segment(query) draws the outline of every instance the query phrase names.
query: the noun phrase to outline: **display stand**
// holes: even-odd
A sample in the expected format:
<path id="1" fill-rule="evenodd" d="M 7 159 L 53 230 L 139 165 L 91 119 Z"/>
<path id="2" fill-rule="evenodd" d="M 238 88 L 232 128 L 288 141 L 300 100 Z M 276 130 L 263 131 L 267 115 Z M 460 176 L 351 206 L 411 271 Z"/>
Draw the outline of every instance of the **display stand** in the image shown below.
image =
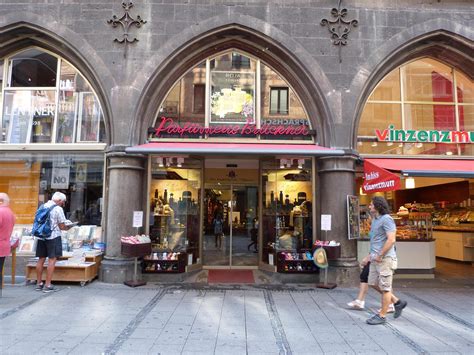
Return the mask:
<path id="1" fill-rule="evenodd" d="M 324 270 L 324 281 L 325 282 L 316 284 L 317 289 L 318 288 L 329 289 L 333 289 L 337 287 L 337 283 L 328 283 L 328 277 L 329 259 L 335 259 L 339 257 L 340 257 L 340 246 L 322 246 L 322 247 L 325 252 L 326 256 L 326 264 L 322 265 L 315 264 L 319 267 Z M 327 239 L 327 230 L 325 230 L 326 241 Z M 315 260 L 315 257 L 312 258 Z"/>
<path id="2" fill-rule="evenodd" d="M 138 280 L 137 271 L 138 273 L 138 258 L 146 255 L 150 255 L 152 251 L 151 247 L 151 243 L 131 244 L 125 243 L 121 243 L 121 253 L 125 256 L 134 258 L 134 272 L 133 279 L 125 281 L 124 284 L 130 287 L 136 287 L 146 285 L 146 281 L 142 280 Z"/>
<path id="3" fill-rule="evenodd" d="M 325 282 L 316 284 L 317 289 L 318 288 L 329 289 L 333 289 L 337 287 L 337 284 L 335 283 L 328 283 L 327 280 L 328 268 L 324 268 L 324 281 Z"/>

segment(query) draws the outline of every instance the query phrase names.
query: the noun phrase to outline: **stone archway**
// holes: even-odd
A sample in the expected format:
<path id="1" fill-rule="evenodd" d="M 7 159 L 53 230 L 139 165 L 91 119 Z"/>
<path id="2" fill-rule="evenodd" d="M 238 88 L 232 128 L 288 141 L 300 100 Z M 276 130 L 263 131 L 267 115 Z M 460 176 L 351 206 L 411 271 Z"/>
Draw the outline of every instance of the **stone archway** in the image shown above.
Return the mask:
<path id="1" fill-rule="evenodd" d="M 25 13 L 17 16 L 12 16 L 12 18 L 25 18 L 28 22 L 17 22 L 6 25 L 0 29 L 0 58 L 9 54 L 29 47 L 34 46 L 47 50 L 63 58 L 69 62 L 86 78 L 93 88 L 100 102 L 104 115 L 106 139 L 108 144 L 112 144 L 112 110 L 105 87 L 114 87 L 112 77 L 107 68 L 94 53 L 95 51 L 81 38 L 76 34 L 65 28 L 61 31 L 54 33 L 49 29 L 40 25 L 36 24 L 38 17 L 28 13 Z M 58 35 L 58 33 L 66 35 L 69 40 Z M 51 23 L 43 19 L 45 25 Z M 73 41 L 74 45 L 69 44 Z M 97 74 L 100 70 L 100 76 Z"/>
<path id="2" fill-rule="evenodd" d="M 354 110 L 348 112 L 354 112 L 352 123 L 352 148 L 356 147 L 358 128 L 364 106 L 369 96 L 379 82 L 389 73 L 396 68 L 412 60 L 424 57 L 431 57 L 461 70 L 470 77 L 474 79 L 474 45 L 473 41 L 467 38 L 449 31 L 443 30 L 438 30 L 423 34 L 398 45 L 395 50 L 390 53 L 383 59 L 376 63 L 374 58 L 380 58 L 375 55 L 366 65 L 366 67 L 373 67 L 372 73 L 363 81 L 362 77 L 367 75 L 367 69 L 359 71 L 350 87 L 361 92 L 356 103 L 354 102 Z M 364 81 L 364 85 L 360 84 Z"/>
<path id="3" fill-rule="evenodd" d="M 293 42 L 292 45 L 298 47 L 289 49 L 283 47 L 281 43 L 254 29 L 235 23 L 215 28 L 196 36 L 196 29 L 191 29 L 189 34 L 194 36 L 177 48 L 168 48 L 170 57 L 164 58 L 161 52 L 154 61 L 158 66 L 152 75 L 147 77 L 148 81 L 140 98 L 134 119 L 130 140 L 132 145 L 142 142 L 146 139 L 147 128 L 151 126 L 161 103 L 168 91 L 183 74 L 209 56 L 230 49 L 241 50 L 260 59 L 271 67 L 286 79 L 298 95 L 309 116 L 313 127 L 318 132 L 317 140 L 319 145 L 330 146 L 333 141 L 332 115 L 329 104 L 323 93 L 332 89 L 322 70 L 318 71 L 319 75 L 313 75 L 314 68 L 319 67 L 313 59 Z M 303 57 L 313 62 L 306 66 L 302 61 Z M 138 87 L 144 77 L 139 75 L 136 80 Z"/>

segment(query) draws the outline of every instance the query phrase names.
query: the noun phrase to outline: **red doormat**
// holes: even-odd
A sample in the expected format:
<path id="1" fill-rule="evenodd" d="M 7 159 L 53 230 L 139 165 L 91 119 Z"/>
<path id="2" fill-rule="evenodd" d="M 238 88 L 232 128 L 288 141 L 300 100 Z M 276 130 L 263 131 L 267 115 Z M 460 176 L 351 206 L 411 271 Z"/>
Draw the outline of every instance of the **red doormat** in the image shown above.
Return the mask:
<path id="1" fill-rule="evenodd" d="M 215 283 L 236 283 L 236 284 L 240 283 L 251 284 L 255 283 L 255 282 L 252 270 L 208 270 L 208 284 Z"/>

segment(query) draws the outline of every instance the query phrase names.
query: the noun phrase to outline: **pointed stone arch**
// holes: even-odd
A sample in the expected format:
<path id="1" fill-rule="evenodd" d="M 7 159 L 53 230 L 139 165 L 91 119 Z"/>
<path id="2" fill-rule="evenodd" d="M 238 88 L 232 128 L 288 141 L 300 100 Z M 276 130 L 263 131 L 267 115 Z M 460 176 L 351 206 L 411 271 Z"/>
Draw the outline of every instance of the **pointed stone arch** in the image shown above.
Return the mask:
<path id="1" fill-rule="evenodd" d="M 353 101 L 345 103 L 348 112 L 353 113 L 352 120 L 352 144 L 351 148 L 356 147 L 359 122 L 366 102 L 374 89 L 380 81 L 394 69 L 408 62 L 425 57 L 429 57 L 459 69 L 471 78 L 474 78 L 474 36 L 474 31 L 452 22 L 436 19 L 409 28 L 393 38 L 378 50 L 365 64 L 355 77 L 351 84 L 351 91 L 360 93 L 358 97 L 354 96 Z"/>
<path id="2" fill-rule="evenodd" d="M 230 49 L 240 50 L 260 59 L 284 77 L 296 92 L 306 110 L 312 125 L 317 132 L 317 140 L 320 145 L 329 146 L 334 143 L 331 106 L 324 93 L 332 91 L 332 86 L 317 62 L 308 54 L 304 48 L 288 36 L 276 28 L 272 27 L 260 20 L 243 15 L 237 15 L 224 18 L 213 18 L 198 25 L 193 26 L 168 41 L 166 45 L 160 48 L 160 53 L 150 59 L 136 78 L 133 87 L 141 87 L 140 81 L 146 81 L 142 94 L 139 100 L 131 131 L 130 142 L 136 144 L 145 141 L 147 128 L 151 126 L 155 115 L 168 91 L 187 71 L 208 57 Z"/>
<path id="3" fill-rule="evenodd" d="M 57 23 L 53 18 L 47 18 L 26 12 L 12 14 L 8 18 L 15 18 L 16 22 L 8 23 L 0 29 L 0 58 L 29 47 L 35 46 L 51 52 L 70 62 L 88 81 L 94 90 L 100 102 L 103 112 L 106 132 L 106 140 L 109 145 L 113 141 L 111 123 L 112 112 L 107 94 L 105 88 L 115 86 L 114 81 L 108 69 L 96 54 L 94 49 L 82 38 L 73 32 Z"/>

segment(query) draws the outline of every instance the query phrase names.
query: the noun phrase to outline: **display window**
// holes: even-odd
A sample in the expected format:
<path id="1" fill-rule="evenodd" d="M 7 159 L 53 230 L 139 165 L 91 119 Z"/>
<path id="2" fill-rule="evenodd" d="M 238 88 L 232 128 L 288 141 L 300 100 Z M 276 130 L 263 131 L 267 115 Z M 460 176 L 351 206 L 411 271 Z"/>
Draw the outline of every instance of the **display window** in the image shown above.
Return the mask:
<path id="1" fill-rule="evenodd" d="M 202 164 L 201 160 L 185 157 L 171 157 L 151 156 L 151 171 L 149 205 L 149 233 L 153 248 L 153 255 L 157 254 L 155 260 L 170 259 L 165 256 L 175 255 L 181 255 L 178 259 L 185 263 L 190 264 L 199 262 L 199 250 L 201 198 Z M 178 271 L 178 265 L 174 263 L 169 270 L 162 270 L 163 264 L 157 269 L 159 263 L 150 262 L 151 267 L 156 268 L 148 271 L 165 272 Z M 188 257 L 183 257 L 186 253 Z M 179 270 L 184 269 L 179 266 Z"/>
<path id="2" fill-rule="evenodd" d="M 96 95 L 87 81 L 73 66 L 63 59 L 38 48 L 29 48 L 4 59 L 1 63 L 2 88 L 0 118 L 2 130 L 1 142 L 15 144 L 44 143 L 98 143 L 105 142 L 105 126 L 101 106 Z"/>
<path id="3" fill-rule="evenodd" d="M 311 141 L 313 137 L 312 129 L 307 114 L 296 93 L 284 78 L 259 59 L 235 50 L 231 50 L 208 58 L 187 72 L 169 91 L 156 116 L 154 124 L 155 132 L 148 138 L 152 140 L 162 138 L 204 138 L 208 139 L 233 138 L 298 141 Z"/>
<path id="4" fill-rule="evenodd" d="M 473 81 L 460 71 L 433 59 L 423 58 L 406 64 L 388 74 L 377 86 L 369 98 L 362 113 L 358 133 L 358 151 L 363 154 L 429 155 L 454 156 L 473 156 L 472 144 L 472 134 L 474 123 L 474 118 L 472 114 L 474 107 L 473 95 L 474 87 Z"/>
<path id="5" fill-rule="evenodd" d="M 262 162 L 262 239 L 263 245 L 262 262 L 272 264 L 276 263 L 275 254 L 284 252 L 293 253 L 303 253 L 311 249 L 313 241 L 313 206 L 314 202 L 312 162 L 310 158 L 283 158 Z"/>
<path id="6" fill-rule="evenodd" d="M 35 213 L 39 205 L 49 200 L 55 191 L 66 193 L 67 199 L 64 209 L 66 218 L 83 225 L 95 225 L 100 226 L 102 222 L 103 172 L 103 154 L 71 153 L 64 154 L 58 153 L 43 154 L 39 153 L 4 153 L 0 162 L 0 191 L 5 192 L 10 196 L 12 210 L 16 214 L 17 224 L 26 225 L 32 225 Z"/>

